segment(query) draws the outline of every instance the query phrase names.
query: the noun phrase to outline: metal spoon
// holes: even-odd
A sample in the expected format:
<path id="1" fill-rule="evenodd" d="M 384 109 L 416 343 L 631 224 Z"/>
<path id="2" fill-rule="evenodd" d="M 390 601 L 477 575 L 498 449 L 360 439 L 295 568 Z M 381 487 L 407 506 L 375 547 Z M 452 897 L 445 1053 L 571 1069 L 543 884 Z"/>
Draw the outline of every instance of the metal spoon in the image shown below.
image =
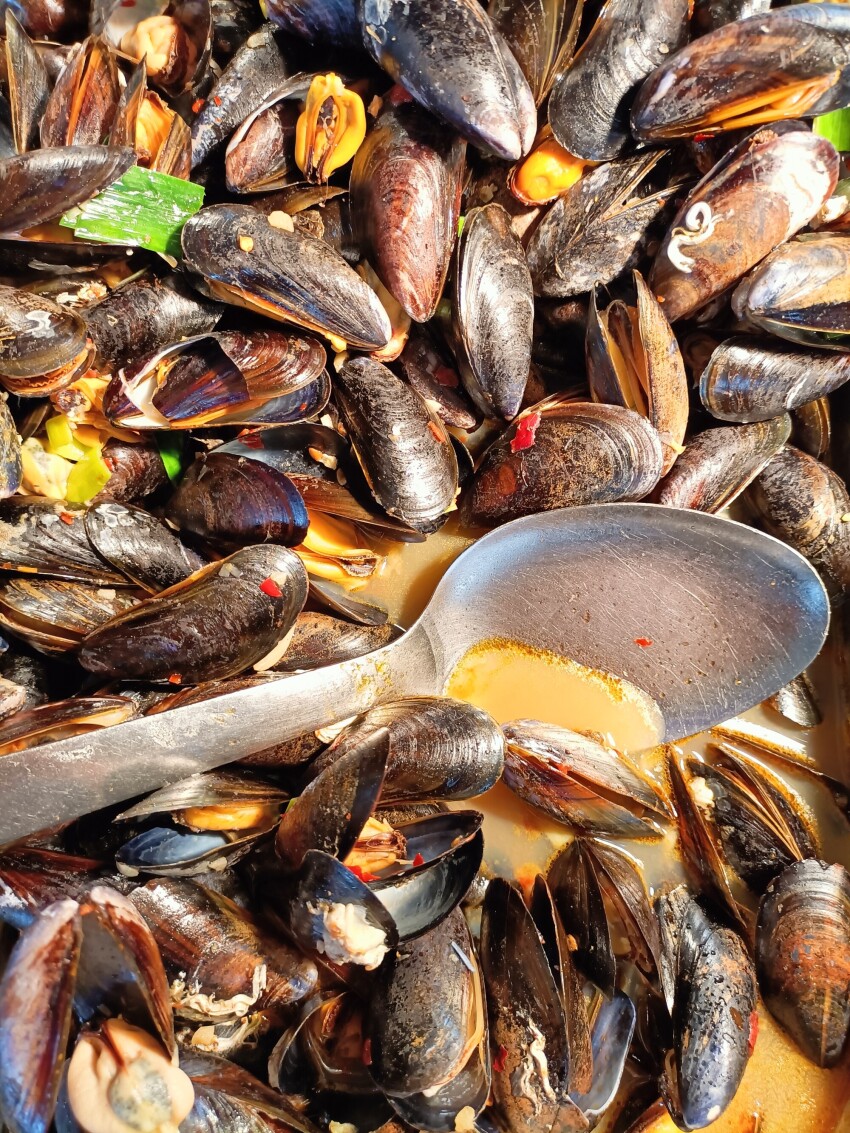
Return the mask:
<path id="1" fill-rule="evenodd" d="M 828 599 L 816 571 L 792 548 L 751 528 L 707 514 L 642 504 L 614 504 L 554 511 L 513 521 L 478 540 L 448 569 L 422 617 L 396 642 L 366 657 L 291 676 L 245 691 L 0 758 L 0 844 L 123 800 L 356 714 L 375 703 L 404 696 L 441 693 L 455 665 L 474 643 L 501 636 L 552 651 L 632 681 L 655 699 L 663 713 L 666 739 L 680 739 L 731 717 L 773 694 L 814 660 L 824 640 L 829 620 Z"/>

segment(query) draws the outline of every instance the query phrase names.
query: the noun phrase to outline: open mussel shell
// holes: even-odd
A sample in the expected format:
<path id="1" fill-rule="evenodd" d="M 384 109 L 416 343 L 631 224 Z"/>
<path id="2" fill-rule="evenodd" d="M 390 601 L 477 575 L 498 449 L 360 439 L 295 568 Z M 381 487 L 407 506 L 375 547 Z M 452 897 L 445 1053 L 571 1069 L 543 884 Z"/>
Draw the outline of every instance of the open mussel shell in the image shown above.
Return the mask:
<path id="1" fill-rule="evenodd" d="M 663 466 L 663 452 L 658 434 L 644 417 L 622 406 L 549 399 L 524 412 L 488 450 L 480 464 L 463 506 L 466 519 L 477 524 L 494 525 L 522 516 L 556 508 L 642 499 L 657 485 Z"/>
<path id="2" fill-rule="evenodd" d="M 7 403 L 4 399 L 0 405 L 0 498 L 6 498 L 16 493 L 20 487 L 23 473 L 22 466 L 21 443 L 18 427 L 11 414 Z"/>
<path id="3" fill-rule="evenodd" d="M 12 393 L 31 397 L 46 396 L 71 383 L 88 368 L 94 356 L 94 349 L 88 337 L 85 324 L 78 314 L 64 309 L 48 298 L 7 286 L 0 286 L 0 382 Z"/>
<path id="4" fill-rule="evenodd" d="M 668 472 L 681 451 L 689 415 L 689 397 L 684 362 L 674 334 L 661 306 L 649 290 L 639 272 L 633 273 L 637 297 L 635 306 L 616 301 L 601 313 L 598 309 L 596 291 L 592 292 L 586 332 L 586 354 L 588 381 L 594 401 L 621 404 L 644 414 L 658 431 L 664 451 L 664 473 Z"/>
<path id="5" fill-rule="evenodd" d="M 44 653 L 62 653 L 75 649 L 86 635 L 114 616 L 138 605 L 138 592 L 96 587 L 82 582 L 22 577 L 8 579 L 0 585 L 0 625 Z"/>
<path id="6" fill-rule="evenodd" d="M 203 209 L 188 221 L 181 232 L 186 266 L 205 280 L 209 294 L 223 301 L 250 308 L 279 321 L 291 322 L 361 349 L 373 350 L 386 346 L 391 336 L 389 320 L 375 293 L 327 243 L 308 236 L 274 227 L 263 214 L 247 205 L 215 205 Z"/>
<path id="7" fill-rule="evenodd" d="M 335 393 L 355 451 L 376 500 L 386 512 L 423 533 L 434 531 L 442 524 L 455 501 L 458 487 L 458 463 L 445 427 L 420 396 L 384 366 L 367 358 L 357 358 L 346 363 L 335 379 Z"/>
<path id="8" fill-rule="evenodd" d="M 110 136 L 118 114 L 120 95 L 119 72 L 115 53 L 101 37 L 91 36 L 73 49 L 49 96 L 40 125 L 41 144 L 43 148 L 82 145 L 96 145 Z"/>
<path id="9" fill-rule="evenodd" d="M 0 235 L 10 235 L 54 219 L 69 209 L 84 202 L 121 176 L 136 161 L 133 149 L 104 146 L 62 147 L 36 150 L 0 160 L 0 181 L 3 185 L 3 199 L 0 203 Z"/>
<path id="10" fill-rule="evenodd" d="M 788 866 L 768 888 L 760 907 L 756 939 L 756 960 L 760 990 L 769 1009 L 808 1057 L 819 1066 L 832 1067 L 840 1062 L 850 1039 L 850 880 L 844 867 L 815 860 L 807 860 Z"/>
<path id="11" fill-rule="evenodd" d="M 738 315 L 761 329 L 791 341 L 833 350 L 846 351 L 850 340 L 850 244 L 848 237 L 819 237 L 814 239 L 793 242 L 775 249 L 740 285 L 733 295 L 733 308 Z"/>
<path id="12" fill-rule="evenodd" d="M 192 683 L 229 677 L 266 660 L 271 652 L 279 648 L 306 600 L 307 586 L 306 573 L 296 554 L 280 547 L 251 546 L 206 567 L 186 580 L 109 622 L 87 637 L 80 648 L 80 662 L 86 670 L 113 678 L 138 678 Z"/>
<path id="13" fill-rule="evenodd" d="M 102 33 L 105 39 L 132 60 L 146 60 L 149 80 L 172 97 L 202 84 L 207 71 L 211 49 L 212 15 L 210 0 L 137 0 L 129 10 L 122 0 L 95 0 L 90 17 L 90 28 L 95 33 Z M 164 30 L 161 21 L 163 15 L 167 21 Z"/>
<path id="14" fill-rule="evenodd" d="M 132 903 L 146 920 L 160 948 L 168 979 L 180 981 L 180 993 L 171 996 L 182 1018 L 220 1021 L 297 1002 L 314 991 L 318 977 L 315 964 L 288 944 L 255 925 L 233 902 L 198 883 L 174 878 L 152 881 L 131 893 Z"/>
<path id="15" fill-rule="evenodd" d="M 582 734 L 535 720 L 517 720 L 503 726 L 507 746 L 503 778 L 507 786 L 524 800 L 560 822 L 585 832 L 623 838 L 653 838 L 662 835 L 656 820 L 669 818 L 668 806 L 656 787 L 647 779 L 620 753 Z"/>
<path id="16" fill-rule="evenodd" d="M 790 436 L 791 423 L 787 413 L 771 419 L 750 424 L 713 428 L 691 437 L 684 451 L 658 488 L 657 502 L 666 506 L 686 508 L 715 513 L 726 507 L 745 490 L 783 447 Z"/>
<path id="17" fill-rule="evenodd" d="M 220 831 L 192 831 L 184 827 L 166 826 L 152 826 L 135 835 L 122 845 L 115 854 L 115 862 L 119 873 L 128 878 L 135 878 L 143 874 L 165 877 L 192 877 L 205 874 L 209 871 L 221 872 L 245 856 L 268 831 L 264 829 L 234 832 Z"/>
<path id="18" fill-rule="evenodd" d="M 185 547 L 164 522 L 141 508 L 110 501 L 94 504 L 86 511 L 84 521 L 86 534 L 93 548 L 106 562 L 152 594 L 178 584 L 205 565 L 205 560 L 189 548 Z"/>
<path id="19" fill-rule="evenodd" d="M 655 151 L 604 164 L 586 174 L 552 204 L 533 233 L 527 245 L 527 257 L 536 296 L 565 298 L 591 291 L 595 285 L 610 283 L 636 258 L 646 240 L 647 230 L 676 190 L 672 186 L 651 193 L 642 187 L 663 154 Z"/>
<path id="20" fill-rule="evenodd" d="M 319 342 L 309 337 L 275 331 L 257 330 L 248 332 L 228 331 L 199 336 L 174 343 L 114 375 L 103 396 L 104 414 L 114 423 L 133 428 L 184 428 L 235 423 L 275 423 L 279 408 L 287 407 L 282 421 L 292 420 L 292 408 L 296 415 L 309 415 L 323 409 L 327 391 L 315 406 L 309 389 L 315 385 L 326 392 L 325 351 Z"/>
<path id="21" fill-rule="evenodd" d="M 15 152 L 22 153 L 38 147 L 39 126 L 50 91 L 50 82 L 45 65 L 37 49 L 11 8 L 7 7 L 5 14 L 5 57 L 12 130 Z"/>
<path id="22" fill-rule="evenodd" d="M 689 14 L 688 0 L 664 0 L 648 5 L 636 0 L 607 0 L 591 32 L 570 64 L 555 80 L 548 106 L 548 119 L 556 138 L 571 154 L 587 160 L 606 161 L 619 156 L 631 142 L 629 119 L 630 104 L 639 83 L 686 42 Z"/>
<path id="23" fill-rule="evenodd" d="M 715 349 L 700 379 L 700 396 L 706 408 L 717 418 L 728 421 L 747 422 L 767 420 L 826 396 L 850 379 L 850 355 L 807 350 L 752 336 L 741 336 L 725 340 Z"/>
<path id="24" fill-rule="evenodd" d="M 227 813 L 236 814 L 233 823 L 234 828 L 245 826 L 241 820 L 240 811 L 257 808 L 277 810 L 287 796 L 283 791 L 244 773 L 228 770 L 220 770 L 206 773 L 200 773 L 161 788 L 121 813 L 114 821 L 137 820 L 163 814 L 183 814 L 182 821 L 189 826 L 228 829 Z M 197 811 L 197 818 L 203 820 L 206 809 L 211 807 L 210 817 L 215 820 L 216 808 L 221 808 L 221 822 L 195 822 L 192 815 L 182 812 Z"/>
<path id="25" fill-rule="evenodd" d="M 68 897 L 78 899 L 90 886 L 103 869 L 103 861 L 32 846 L 11 846 L 0 852 L 0 878 L 3 884 L 3 891 L 0 897 L 0 920 L 21 931 L 32 923 L 48 905 Z"/>
<path id="26" fill-rule="evenodd" d="M 534 97 L 519 66 L 501 35 L 475 0 L 433 0 L 427 7 L 414 11 L 402 0 L 392 0 L 388 5 L 377 0 L 360 0 L 359 7 L 363 44 L 372 57 L 409 91 L 413 97 L 478 147 L 509 161 L 517 161 L 532 145 L 536 124 Z M 434 43 L 441 45 L 438 53 L 433 50 Z"/>
<path id="27" fill-rule="evenodd" d="M 191 132 L 192 164 L 193 169 L 200 165 L 222 145 L 245 118 L 287 78 L 288 65 L 281 40 L 271 23 L 264 23 L 245 38 L 213 86 L 193 122 Z M 217 10 L 215 31 L 219 30 L 219 14 Z"/>
<path id="28" fill-rule="evenodd" d="M 433 316 L 442 292 L 457 231 L 465 164 L 466 143 L 450 133 L 413 102 L 389 106 L 383 111 L 355 156 L 351 174 L 351 213 L 364 253 L 384 284 L 412 319 L 423 323 Z"/>
<path id="29" fill-rule="evenodd" d="M 538 106 L 542 103 L 549 91 L 557 73 L 563 69 L 570 59 L 578 37 L 583 10 L 583 0 L 510 0 L 493 0 L 488 9 L 489 15 L 507 42 L 529 83 Z"/>
<path id="30" fill-rule="evenodd" d="M 320 44 L 349 47 L 353 46 L 359 39 L 359 26 L 357 18 L 357 0 L 268 0 L 266 7 L 269 19 L 287 32 L 306 40 Z"/>
<path id="31" fill-rule="evenodd" d="M 806 672 L 803 672 L 766 700 L 766 704 L 785 719 L 794 723 L 803 728 L 815 727 L 823 722 L 823 712 L 816 692 Z"/>
<path id="32" fill-rule="evenodd" d="M 793 236 L 814 217 L 831 194 L 838 177 L 838 156 L 832 144 L 794 123 L 781 123 L 758 130 L 727 153 L 691 192 L 674 217 L 653 264 L 649 282 L 652 291 L 662 300 L 666 317 L 673 323 L 698 311 L 729 288 L 779 244 Z M 788 181 L 787 168 L 795 169 L 794 181 Z"/>
<path id="33" fill-rule="evenodd" d="M 282 659 L 275 667 L 277 671 L 305 671 L 365 655 L 390 643 L 401 635 L 401 629 L 393 624 L 373 625 L 358 624 L 318 612 L 309 612 L 298 615 L 288 648 Z"/>
<path id="34" fill-rule="evenodd" d="M 445 697 L 411 697 L 373 707 L 349 724 L 311 767 L 317 771 L 363 745 L 381 728 L 389 731 L 390 749 L 381 796 L 382 803 L 416 800 L 460 800 L 481 794 L 494 785 L 502 773 L 504 754 L 504 739 L 501 729 L 487 713 L 465 702 Z"/>
<path id="35" fill-rule="evenodd" d="M 672 1013 L 674 1049 L 662 1087 L 666 1103 L 678 1125 L 685 1130 L 700 1129 L 716 1120 L 726 1109 L 737 1092 L 751 1052 L 757 997 L 755 970 L 744 943 L 736 933 L 713 922 L 693 898 L 685 900 L 676 929 L 675 989 Z"/>
<path id="36" fill-rule="evenodd" d="M 403 1117 L 422 1108 L 416 1126 L 430 1130 L 453 1130 L 455 1113 L 469 1104 L 476 1113 L 484 1106 L 489 1090 L 489 1061 L 483 988 L 472 939 L 461 910 L 456 910 L 429 932 L 390 954 L 377 975 L 365 1025 L 371 1053 L 370 1071 L 377 1084 L 388 1096 Z M 460 1083 L 468 1097 L 449 1115 L 440 1113 L 442 1092 L 451 1093 L 451 1085 L 467 1067 L 475 1072 Z M 428 1091 L 434 1108 L 428 1115 L 427 1098 L 418 1098 Z"/>
<path id="37" fill-rule="evenodd" d="M 511 1133 L 529 1133 L 552 1128 L 561 1108 L 567 1105 L 570 1082 L 570 1056 L 565 1009 L 539 934 L 518 887 L 498 877 L 489 883 L 482 908 L 480 953 L 486 992 L 492 1050 L 506 1052 L 493 1068 L 494 1102 Z M 546 1049 L 546 1063 L 533 1059 L 532 1049 Z M 515 1080 L 522 1080 L 522 1090 L 515 1089 Z"/>
<path id="38" fill-rule="evenodd" d="M 484 416 L 512 419 L 519 410 L 530 371 L 534 307 L 532 282 L 522 245 L 513 231 L 508 213 L 496 203 L 469 211 L 459 243 L 455 288 L 454 318 L 456 335 L 462 351 L 461 373 L 467 393 Z"/>
<path id="39" fill-rule="evenodd" d="M 41 705 L 16 713 L 0 723 L 0 755 L 23 750 L 42 744 L 69 738 L 126 721 L 136 715 L 133 702 L 122 696 L 101 695 L 88 697 L 74 697 Z"/>
<path id="40" fill-rule="evenodd" d="M 642 85 L 632 110 L 632 127 L 638 139 L 651 142 L 734 129 L 751 127 L 785 118 L 820 114 L 847 105 L 850 58 L 850 22 L 840 4 L 828 3 L 817 11 L 805 3 L 726 24 L 703 36 L 662 62 Z"/>
<path id="41" fill-rule="evenodd" d="M 119 286 L 98 303 L 86 309 L 84 316 L 89 334 L 96 348 L 98 363 L 107 370 L 115 370 L 181 339 L 212 331 L 221 317 L 224 307 L 202 296 L 187 285 L 180 276 L 170 275 L 162 280 L 145 276 Z"/>
<path id="42" fill-rule="evenodd" d="M 571 953 L 576 967 L 607 995 L 613 994 L 616 977 L 616 960 L 600 880 L 582 840 L 576 839 L 553 859 L 546 874 L 555 907 L 566 931 L 576 941 Z"/>
<path id="43" fill-rule="evenodd" d="M 127 581 L 123 575 L 111 569 L 93 550 L 85 530 L 83 510 L 76 506 L 35 496 L 14 496 L 0 502 L 0 567 L 5 570 L 75 581 L 98 583 L 105 586 L 126 585 Z"/>
<path id="44" fill-rule="evenodd" d="M 448 358 L 440 348 L 437 341 L 425 326 L 412 326 L 408 341 L 398 360 L 399 369 L 406 380 L 426 401 L 431 402 L 445 424 L 472 432 L 479 422 L 479 415 L 469 403 L 463 391 L 459 377 L 454 366 L 448 364 Z"/>
<path id="45" fill-rule="evenodd" d="M 229 454 L 213 452 L 197 459 L 184 475 L 166 508 L 166 517 L 171 524 L 183 532 L 225 548 L 270 542 L 286 546 L 300 545 L 308 529 L 309 519 L 303 499 L 295 486 L 284 474 L 267 464 Z"/>
<path id="46" fill-rule="evenodd" d="M 186 1045 L 180 1049 L 180 1066 L 191 1077 L 194 1086 L 226 1098 L 270 1120 L 264 1128 L 280 1129 L 280 1124 L 301 1133 L 319 1133 L 318 1127 L 304 1115 L 300 1098 L 287 1096 L 261 1082 L 244 1068 L 231 1060 L 203 1050 L 194 1045 Z M 214 1124 L 212 1128 L 204 1127 L 200 1133 L 213 1133 L 218 1129 L 230 1129 L 229 1125 L 219 1126 Z M 249 1125 L 244 1133 L 255 1133 L 257 1125 Z M 237 1127 L 239 1133 L 244 1131 Z"/>

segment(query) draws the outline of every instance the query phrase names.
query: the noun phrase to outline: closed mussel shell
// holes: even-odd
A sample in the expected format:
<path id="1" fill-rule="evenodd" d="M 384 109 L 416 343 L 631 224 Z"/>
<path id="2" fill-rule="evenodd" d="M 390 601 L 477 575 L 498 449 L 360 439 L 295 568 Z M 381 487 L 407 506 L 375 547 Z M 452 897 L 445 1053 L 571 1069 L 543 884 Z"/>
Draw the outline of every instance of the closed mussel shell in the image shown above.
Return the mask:
<path id="1" fill-rule="evenodd" d="M 390 749 L 381 797 L 382 803 L 419 799 L 463 799 L 481 794 L 493 786 L 503 771 L 504 739 L 501 729 L 488 714 L 465 702 L 446 697 L 412 697 L 372 707 L 346 727 L 312 767 L 318 770 L 363 745 L 381 728 L 389 731 Z"/>
<path id="2" fill-rule="evenodd" d="M 787 414 L 751 424 L 709 429 L 691 438 L 684 452 L 659 486 L 656 501 L 667 506 L 688 508 L 714 513 L 729 505 L 759 474 L 783 446 L 790 436 L 791 423 Z"/>
<path id="3" fill-rule="evenodd" d="M 269 20 L 287 32 L 312 42 L 323 44 L 330 43 L 336 46 L 353 46 L 357 41 L 359 31 L 357 17 L 357 0 L 268 0 L 267 7 Z"/>
<path id="4" fill-rule="evenodd" d="M 355 156 L 350 183 L 352 216 L 366 256 L 384 284 L 412 319 L 423 323 L 433 316 L 440 298 L 456 236 L 467 147 L 416 104 L 411 102 L 396 106 L 390 105 L 383 111 Z"/>
<path id="5" fill-rule="evenodd" d="M 84 583 L 22 576 L 9 579 L 0 585 L 0 624 L 41 652 L 65 652 L 75 648 L 84 636 L 117 614 L 137 606 L 140 596 L 138 592 L 99 587 Z"/>
<path id="6" fill-rule="evenodd" d="M 80 651 L 81 665 L 90 671 L 109 676 L 194 683 L 233 676 L 263 660 L 285 637 L 306 600 L 307 576 L 297 555 L 280 547 L 251 546 L 206 567 L 188 579 L 104 625 L 84 641 Z"/>
<path id="7" fill-rule="evenodd" d="M 290 643 L 284 656 L 276 666 L 277 671 L 305 671 L 361 656 L 383 647 L 400 636 L 402 631 L 396 626 L 389 623 L 382 625 L 360 625 L 319 612 L 308 612 L 298 615 Z"/>
<path id="8" fill-rule="evenodd" d="M 740 336 L 726 340 L 715 349 L 700 379 L 700 396 L 706 408 L 717 418 L 728 421 L 745 422 L 768 420 L 827 395 L 850 379 L 850 355 L 820 352 L 787 346 L 764 338 Z"/>
<path id="9" fill-rule="evenodd" d="M 644 417 L 623 406 L 549 400 L 523 413 L 485 454 L 463 506 L 465 517 L 474 523 L 491 525 L 554 508 L 643 499 L 654 487 L 662 473 L 663 457 L 659 435 Z"/>
<path id="10" fill-rule="evenodd" d="M 150 592 L 155 593 L 178 584 L 205 564 L 205 560 L 181 543 L 166 524 L 143 509 L 106 500 L 89 508 L 85 514 L 85 530 L 92 547 L 112 566 Z"/>
<path id="11" fill-rule="evenodd" d="M 0 380 L 11 392 L 25 396 L 45 396 L 69 384 L 87 369 L 94 355 L 92 344 L 88 338 L 85 324 L 78 314 L 64 309 L 46 297 L 7 286 L 0 286 Z"/>
<path id="12" fill-rule="evenodd" d="M 302 543 L 310 520 L 303 499 L 295 486 L 284 474 L 267 464 L 233 455 L 213 452 L 197 459 L 184 475 L 166 508 L 166 519 L 180 530 L 224 548 L 266 542 L 292 546 Z"/>
<path id="13" fill-rule="evenodd" d="M 123 575 L 109 567 L 95 552 L 86 534 L 83 510 L 75 506 L 37 496 L 14 496 L 0 502 L 0 565 L 1 569 L 74 581 L 91 582 L 107 586 L 125 586 L 128 582 Z"/>
<path id="14" fill-rule="evenodd" d="M 538 106 L 542 103 L 557 73 L 562 70 L 571 57 L 578 36 L 583 10 L 583 0 L 505 0 L 493 0 L 488 9 L 491 18 L 506 40 L 530 84 Z"/>
<path id="15" fill-rule="evenodd" d="M 0 754 L 5 754 L 86 733 L 126 721 L 135 715 L 135 709 L 131 700 L 122 696 L 101 695 L 88 697 L 81 696 L 39 705 L 33 708 L 19 711 L 0 723 Z"/>
<path id="16" fill-rule="evenodd" d="M 725 155 L 688 196 L 674 218 L 654 262 L 649 282 L 653 292 L 662 300 L 666 317 L 671 323 L 695 313 L 737 281 L 770 252 L 801 229 L 815 216 L 832 192 L 838 177 L 837 153 L 831 143 L 792 123 L 783 123 L 758 130 Z M 794 179 L 788 179 L 788 168 L 795 169 Z"/>
<path id="17" fill-rule="evenodd" d="M 559 143 L 577 157 L 595 161 L 610 160 L 620 155 L 630 143 L 629 108 L 638 84 L 686 41 L 689 15 L 688 0 L 666 0 L 646 5 L 637 0 L 608 0 L 591 32 L 570 64 L 555 81 L 548 107 L 549 122 Z"/>
<path id="18" fill-rule="evenodd" d="M 344 364 L 335 381 L 335 393 L 354 448 L 376 500 L 387 513 L 402 520 L 419 531 L 430 532 L 441 526 L 454 502 L 458 486 L 458 466 L 456 457 L 443 423 L 428 407 L 422 398 L 384 366 L 367 358 L 358 358 Z"/>
<path id="19" fill-rule="evenodd" d="M 845 868 L 815 860 L 808 860 L 788 866 L 768 888 L 760 907 L 756 941 L 756 960 L 760 990 L 770 1011 L 789 1032 L 808 1058 L 820 1066 L 834 1067 L 840 1060 L 850 1039 L 850 882 Z"/>
<path id="20" fill-rule="evenodd" d="M 248 307 L 280 321 L 291 322 L 359 348 L 374 350 L 386 345 L 391 335 L 389 320 L 376 295 L 329 245 L 315 238 L 273 227 L 263 214 L 247 205 L 215 205 L 202 210 L 188 221 L 181 232 L 186 266 L 205 280 L 210 295 L 228 302 Z"/>
<path id="21" fill-rule="evenodd" d="M 470 211 L 467 215 L 459 245 L 454 310 L 455 327 L 464 354 L 461 372 L 467 392 L 480 411 L 488 417 L 513 418 L 519 410 L 530 370 L 534 308 L 532 281 L 521 243 L 511 228 L 510 217 L 500 205 L 491 204 Z"/>
<path id="22" fill-rule="evenodd" d="M 793 242 L 776 249 L 742 282 L 733 295 L 733 308 L 738 315 L 761 329 L 791 341 L 833 350 L 846 351 L 850 337 L 850 242 L 847 237 L 820 237 Z"/>
<path id="23" fill-rule="evenodd" d="M 437 0 L 414 9 L 403 0 L 360 0 L 359 9 L 363 43 L 369 53 L 425 107 L 444 119 L 473 144 L 508 161 L 515 161 L 532 146 L 536 123 L 534 97 L 514 56 L 484 10 L 473 0 Z"/>

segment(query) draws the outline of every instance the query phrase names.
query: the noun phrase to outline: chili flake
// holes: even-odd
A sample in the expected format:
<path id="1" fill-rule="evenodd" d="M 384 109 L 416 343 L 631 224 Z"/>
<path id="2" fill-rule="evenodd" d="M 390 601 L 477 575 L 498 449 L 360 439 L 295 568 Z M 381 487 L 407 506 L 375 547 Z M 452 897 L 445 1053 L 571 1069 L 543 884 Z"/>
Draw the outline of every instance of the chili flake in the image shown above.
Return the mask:
<path id="1" fill-rule="evenodd" d="M 417 853 L 412 861 L 412 865 L 415 867 L 425 864 L 425 859 L 421 853 Z"/>
<path id="2" fill-rule="evenodd" d="M 507 1056 L 509 1052 L 505 1046 L 500 1044 L 498 1051 L 492 1061 L 492 1068 L 497 1073 L 502 1073 L 505 1068 Z"/>
<path id="3" fill-rule="evenodd" d="M 748 1046 L 749 1054 L 752 1055 L 756 1044 L 759 1028 L 759 1019 L 757 1011 L 753 1011 L 750 1016 L 749 1025 Z"/>
<path id="4" fill-rule="evenodd" d="M 253 450 L 263 450 L 263 439 L 257 433 L 247 433 L 240 436 L 239 439 L 241 443 Z"/>
<path id="5" fill-rule="evenodd" d="M 282 592 L 272 578 L 266 578 L 259 586 L 260 590 L 269 597 L 276 598 L 282 597 Z"/>
<path id="6" fill-rule="evenodd" d="M 635 644 L 642 648 L 646 648 L 653 645 L 653 640 L 643 637 L 638 638 L 634 639 Z"/>
<path id="7" fill-rule="evenodd" d="M 221 106 L 222 101 L 220 97 L 218 95 L 214 95 L 216 96 L 213 96 L 213 101 L 216 106 Z"/>
<path id="8" fill-rule="evenodd" d="M 529 448 L 534 445 L 536 433 L 540 423 L 541 417 L 540 413 L 533 413 L 524 417 L 519 421 L 515 434 L 510 442 L 511 453 L 515 453 Z"/>
<path id="9" fill-rule="evenodd" d="M 428 428 L 430 432 L 439 443 L 446 443 L 445 437 L 437 424 L 433 421 L 428 421 Z"/>
<path id="10" fill-rule="evenodd" d="M 357 878 L 365 883 L 377 880 L 377 875 L 371 873 L 356 865 L 352 865 L 347 867 Z"/>
<path id="11" fill-rule="evenodd" d="M 178 685 L 182 683 L 182 678 L 180 674 L 175 672 L 169 675 L 168 679 L 169 683 Z"/>
<path id="12" fill-rule="evenodd" d="M 205 99 L 201 98 L 198 98 L 193 101 L 191 108 L 193 113 L 197 114 L 205 104 Z"/>
<path id="13" fill-rule="evenodd" d="M 74 516 L 70 513 L 64 511 L 59 514 L 60 520 L 67 525 L 73 524 L 74 520 Z"/>

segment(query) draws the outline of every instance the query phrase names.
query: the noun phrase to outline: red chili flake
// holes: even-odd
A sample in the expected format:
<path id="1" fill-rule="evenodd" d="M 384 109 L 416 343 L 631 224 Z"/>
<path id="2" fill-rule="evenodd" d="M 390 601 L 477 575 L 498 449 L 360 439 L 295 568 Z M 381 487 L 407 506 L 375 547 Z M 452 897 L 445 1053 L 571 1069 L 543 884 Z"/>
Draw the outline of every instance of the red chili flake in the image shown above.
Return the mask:
<path id="1" fill-rule="evenodd" d="M 252 434 L 248 433 L 238 437 L 241 443 L 253 450 L 262 450 L 264 446 L 262 438 L 257 434 Z"/>
<path id="2" fill-rule="evenodd" d="M 171 673 L 168 678 L 168 682 L 173 684 L 178 685 L 182 683 L 182 676 L 178 673 Z"/>
<path id="3" fill-rule="evenodd" d="M 412 861 L 412 865 L 415 867 L 425 864 L 425 859 L 421 853 L 417 853 Z"/>
<path id="4" fill-rule="evenodd" d="M 193 113 L 197 114 L 205 104 L 205 99 L 201 98 L 198 98 L 193 101 L 191 108 Z"/>
<path id="5" fill-rule="evenodd" d="M 67 525 L 73 524 L 74 520 L 74 516 L 70 513 L 64 511 L 59 514 L 60 520 Z"/>
<path id="6" fill-rule="evenodd" d="M 505 1068 L 508 1052 L 507 1048 L 500 1044 L 498 1051 L 492 1062 L 492 1068 L 497 1073 L 502 1073 Z"/>
<path id="7" fill-rule="evenodd" d="M 748 1049 L 751 1056 L 756 1044 L 759 1028 L 759 1020 L 757 1012 L 753 1011 L 750 1016 L 749 1025 Z"/>
<path id="8" fill-rule="evenodd" d="M 438 425 L 433 421 L 428 421 L 428 427 L 429 431 L 436 440 L 440 443 L 447 443 L 444 434 Z"/>
<path id="9" fill-rule="evenodd" d="M 299 411 L 303 411 L 306 410 L 308 402 L 301 402 L 299 406 Z"/>
<path id="10" fill-rule="evenodd" d="M 638 638 L 634 639 L 635 644 L 642 648 L 646 648 L 653 645 L 653 640 L 643 637 Z"/>
<path id="11" fill-rule="evenodd" d="M 363 1064 L 369 1067 L 372 1063 L 371 1040 L 368 1038 L 364 1040 L 361 1055 Z"/>
<path id="12" fill-rule="evenodd" d="M 510 443 L 511 452 L 515 453 L 529 448 L 534 445 L 536 433 L 540 423 L 541 417 L 540 413 L 533 413 L 523 417 L 519 422 L 515 434 Z"/>
<path id="13" fill-rule="evenodd" d="M 260 590 L 269 597 L 276 598 L 282 597 L 282 592 L 272 578 L 266 578 L 259 586 Z"/>
<path id="14" fill-rule="evenodd" d="M 357 878 L 366 883 L 377 880 L 377 875 L 371 873 L 356 865 L 352 865 L 347 867 Z"/>
<path id="15" fill-rule="evenodd" d="M 701 142 L 710 139 L 715 135 L 711 132 L 700 132 L 696 134 L 695 133 L 693 141 L 697 142 Z"/>
<path id="16" fill-rule="evenodd" d="M 121 0 L 120 7 L 131 8 L 136 6 L 136 0 Z"/>
<path id="17" fill-rule="evenodd" d="M 397 106 L 414 101 L 412 96 L 401 84 L 396 84 L 391 89 L 386 96 L 386 100 L 390 105 Z"/>
<path id="18" fill-rule="evenodd" d="M 214 97 L 213 95 L 213 101 L 216 106 L 221 106 L 221 99 L 219 96 L 215 95 Z"/>

